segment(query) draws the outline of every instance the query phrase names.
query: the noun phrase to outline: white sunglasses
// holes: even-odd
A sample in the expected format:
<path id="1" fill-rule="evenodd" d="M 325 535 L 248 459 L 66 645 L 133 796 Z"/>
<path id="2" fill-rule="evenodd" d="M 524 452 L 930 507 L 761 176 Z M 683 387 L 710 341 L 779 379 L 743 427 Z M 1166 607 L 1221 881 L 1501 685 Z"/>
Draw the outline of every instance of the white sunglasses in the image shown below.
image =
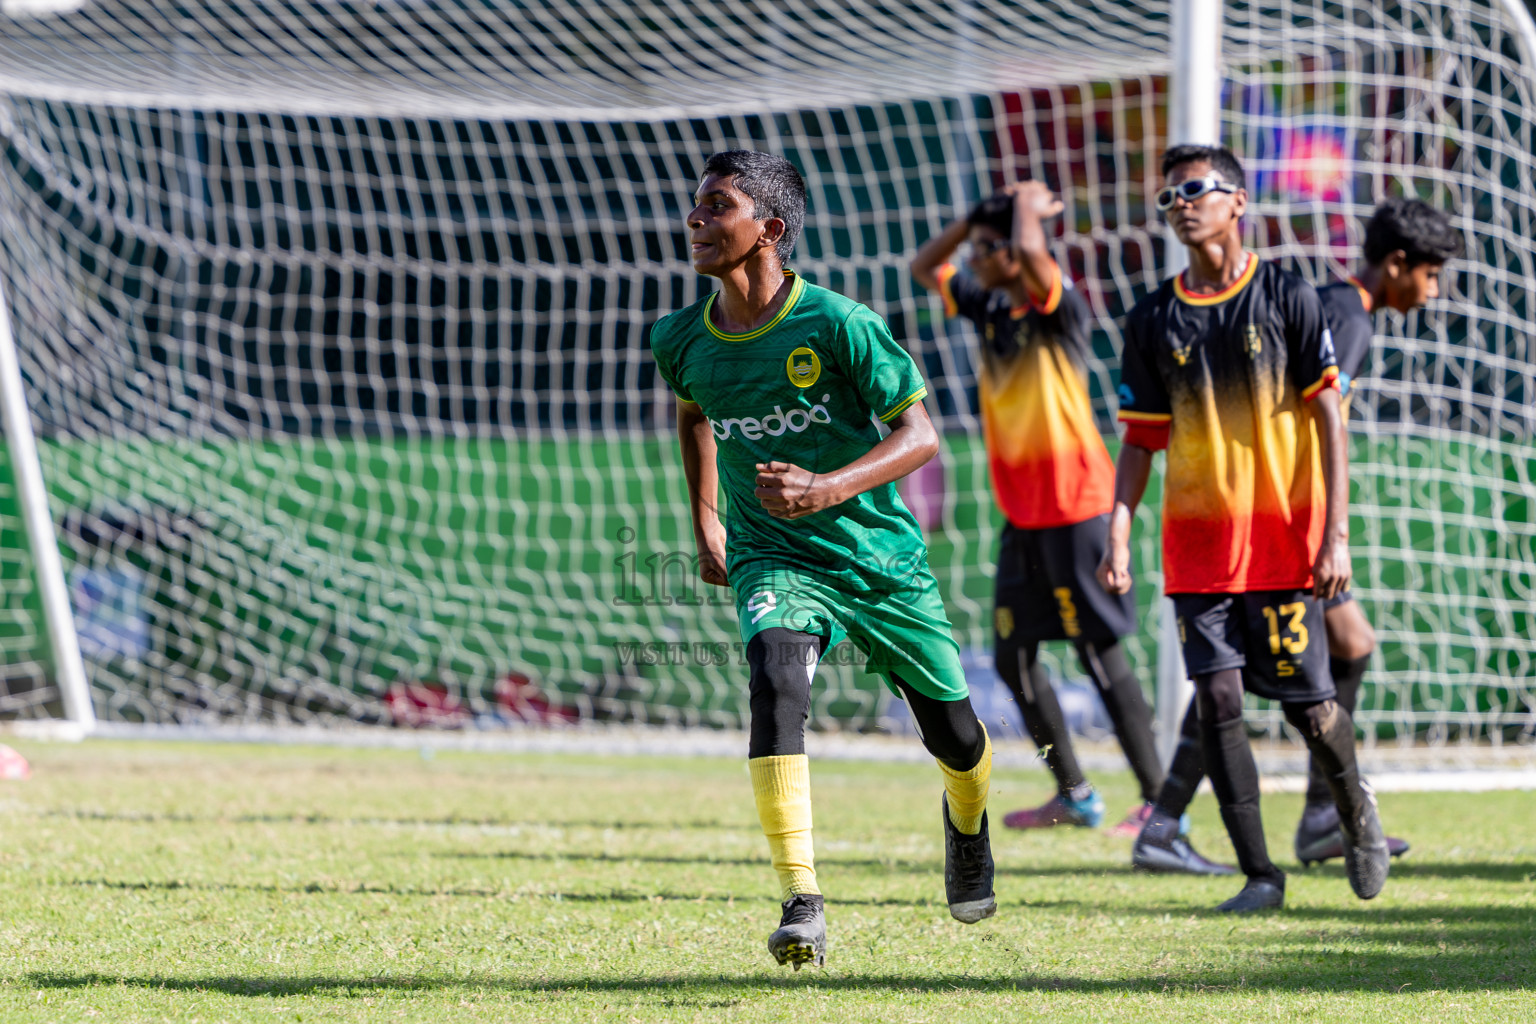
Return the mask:
<path id="1" fill-rule="evenodd" d="M 1188 179 L 1175 186 L 1167 186 L 1157 192 L 1155 198 L 1156 209 L 1161 212 L 1165 212 L 1173 208 L 1177 199 L 1181 198 L 1191 203 L 1213 191 L 1231 194 L 1239 190 L 1239 186 L 1226 182 L 1215 176 L 1206 176 L 1201 178 Z"/>

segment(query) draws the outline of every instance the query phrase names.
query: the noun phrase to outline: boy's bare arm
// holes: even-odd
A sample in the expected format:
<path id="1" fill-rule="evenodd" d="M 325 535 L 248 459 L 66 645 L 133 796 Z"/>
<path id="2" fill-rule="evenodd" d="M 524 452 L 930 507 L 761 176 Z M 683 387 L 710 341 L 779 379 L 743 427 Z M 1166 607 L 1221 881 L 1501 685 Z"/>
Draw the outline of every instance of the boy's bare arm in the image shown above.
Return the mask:
<path id="1" fill-rule="evenodd" d="M 931 460 L 940 448 L 937 434 L 924 407 L 918 402 L 893 420 L 891 433 L 875 445 L 864 455 L 840 469 L 827 473 L 817 474 L 789 463 L 775 462 L 757 465 L 756 494 L 763 507 L 775 517 L 794 519 L 835 506 L 874 488 L 906 476 Z"/>
<path id="2" fill-rule="evenodd" d="M 1121 594 L 1129 592 L 1132 586 L 1129 544 L 1134 513 L 1143 496 L 1150 477 L 1153 454 L 1152 450 L 1124 442 L 1117 458 L 1113 503 L 1106 547 L 1095 576 L 1108 593 Z"/>
<path id="3" fill-rule="evenodd" d="M 718 513 L 718 471 L 716 459 L 716 443 L 710 423 L 699 405 L 678 399 L 676 406 L 678 437 L 689 495 L 689 505 L 700 562 L 700 577 L 704 582 L 723 587 L 728 585 L 725 569 L 725 530 Z"/>
<path id="4" fill-rule="evenodd" d="M 1026 285 L 1032 297 L 1043 297 L 1049 294 L 1055 282 L 1056 265 L 1050 251 L 1041 221 L 1060 214 L 1065 204 L 1041 181 L 1024 181 L 1008 185 L 1004 190 L 1014 198 L 1014 219 L 1011 243 L 1019 257 Z"/>
<path id="5" fill-rule="evenodd" d="M 938 235 L 931 238 L 921 246 L 909 266 L 914 279 L 928 290 L 938 290 L 937 270 L 950 260 L 951 256 L 966 239 L 969 229 L 966 219 L 962 218 L 951 223 Z"/>

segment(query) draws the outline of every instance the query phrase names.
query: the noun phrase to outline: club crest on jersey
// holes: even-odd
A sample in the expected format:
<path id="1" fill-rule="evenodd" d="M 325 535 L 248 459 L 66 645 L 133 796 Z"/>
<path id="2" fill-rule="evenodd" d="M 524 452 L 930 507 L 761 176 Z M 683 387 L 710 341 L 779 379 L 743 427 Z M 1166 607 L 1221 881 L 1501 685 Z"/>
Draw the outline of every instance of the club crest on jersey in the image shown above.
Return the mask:
<path id="1" fill-rule="evenodd" d="M 798 388 L 807 388 L 816 383 L 821 371 L 821 364 L 817 355 L 811 348 L 802 346 L 795 349 L 790 353 L 786 363 L 786 370 L 789 381 Z"/>
<path id="2" fill-rule="evenodd" d="M 1187 345 L 1185 346 L 1174 346 L 1171 351 L 1174 359 L 1178 366 L 1185 366 L 1191 353 L 1191 346 Z"/>
<path id="3" fill-rule="evenodd" d="M 1257 358 L 1262 350 L 1262 341 L 1260 331 L 1256 324 L 1250 322 L 1246 327 L 1244 337 L 1245 349 L 1251 358 Z"/>

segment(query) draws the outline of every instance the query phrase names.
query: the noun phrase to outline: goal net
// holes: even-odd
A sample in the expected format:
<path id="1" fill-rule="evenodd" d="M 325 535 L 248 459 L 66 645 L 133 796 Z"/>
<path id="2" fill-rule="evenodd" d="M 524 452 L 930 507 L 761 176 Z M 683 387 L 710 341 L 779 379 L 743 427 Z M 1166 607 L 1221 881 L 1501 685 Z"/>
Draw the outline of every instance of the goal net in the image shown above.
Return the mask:
<path id="1" fill-rule="evenodd" d="M 916 245 L 1016 175 L 1047 180 L 1067 201 L 1053 244 L 1099 318 L 1090 384 L 1103 429 L 1111 436 L 1120 316 L 1159 280 L 1164 239 L 1150 202 L 1166 128 L 1168 21 L 1163 3 L 1026 0 L 716 2 L 229 0 L 82 0 L 61 11 L 35 0 L 0 5 L 0 265 L 97 715 L 112 722 L 365 723 L 470 727 L 589 720 L 740 726 L 747 707 L 731 606 L 696 583 L 670 400 L 647 354 L 646 326 L 709 288 L 689 270 L 680 222 L 704 157 L 724 147 L 768 148 L 789 156 L 808 176 L 810 211 L 794 267 L 882 313 L 928 374 L 943 457 L 902 485 L 930 537 L 932 561 L 978 681 L 989 681 L 990 584 L 998 528 L 975 411 L 973 341 L 905 272 Z M 1301 1 L 1227 6 L 1223 132 L 1251 174 L 1251 243 L 1320 281 L 1343 270 L 1378 197 L 1417 194 L 1449 210 L 1469 244 L 1434 308 L 1403 320 L 1378 316 L 1381 341 L 1360 380 L 1352 427 L 1356 592 L 1381 639 L 1359 716 L 1371 736 L 1523 738 L 1532 732 L 1532 565 L 1536 563 L 1531 330 L 1536 304 L 1530 23 L 1505 0 L 1348 6 Z M 0 715 L 46 718 L 60 703 L 8 462 L 0 461 Z M 812 715 L 818 728 L 877 729 L 887 706 L 882 689 L 845 648 L 819 674 Z M 1141 514 L 1137 562 L 1145 625 L 1129 649 L 1148 682 L 1157 657 L 1156 493 Z"/>

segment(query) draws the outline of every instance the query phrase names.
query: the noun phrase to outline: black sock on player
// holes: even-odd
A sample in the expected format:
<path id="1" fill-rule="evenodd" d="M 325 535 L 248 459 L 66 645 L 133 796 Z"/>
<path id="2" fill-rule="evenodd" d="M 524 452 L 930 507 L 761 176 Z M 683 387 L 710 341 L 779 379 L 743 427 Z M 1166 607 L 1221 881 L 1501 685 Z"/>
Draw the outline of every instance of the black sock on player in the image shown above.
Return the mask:
<path id="1" fill-rule="evenodd" d="M 1139 783 L 1143 801 L 1155 802 L 1163 782 L 1164 774 L 1157 753 L 1151 726 L 1151 714 L 1141 687 L 1119 642 L 1103 645 L 1079 640 L 1075 645 L 1084 668 L 1096 686 L 1126 758 Z"/>
<path id="2" fill-rule="evenodd" d="M 1370 659 L 1368 655 L 1360 658 L 1350 659 L 1335 657 L 1330 658 L 1330 667 L 1337 693 L 1334 701 L 1352 717 L 1356 707 L 1358 691 Z M 1310 806 L 1331 805 L 1335 800 L 1317 756 L 1309 758 L 1309 775 L 1306 793 L 1306 804 Z"/>
<path id="3" fill-rule="evenodd" d="M 1354 821 L 1369 800 L 1356 763 L 1354 726 L 1350 714 L 1333 699 L 1307 705 L 1283 704 L 1282 708 L 1288 722 L 1301 733 L 1311 753 L 1313 761 L 1318 764 L 1329 787 L 1332 799 L 1345 821 Z"/>
<path id="4" fill-rule="evenodd" d="M 1043 756 L 1056 781 L 1061 796 L 1081 798 L 1086 795 L 1089 787 L 1075 756 L 1070 736 L 1055 691 L 1038 659 L 1038 643 L 998 643 L 996 659 L 997 669 L 1018 703 L 1026 729 Z"/>
<path id="5" fill-rule="evenodd" d="M 1166 775 L 1155 800 L 1154 817 L 1171 819 L 1176 822 L 1185 814 L 1205 774 L 1197 702 L 1192 699 L 1183 718 L 1180 735 Z"/>
<path id="6" fill-rule="evenodd" d="M 1260 813 L 1259 776 L 1242 717 L 1243 686 L 1239 669 L 1229 669 L 1197 681 L 1197 698 L 1200 708 L 1200 728 L 1205 769 L 1210 779 L 1241 870 L 1251 879 L 1280 880 L 1284 875 L 1269 858 Z"/>

